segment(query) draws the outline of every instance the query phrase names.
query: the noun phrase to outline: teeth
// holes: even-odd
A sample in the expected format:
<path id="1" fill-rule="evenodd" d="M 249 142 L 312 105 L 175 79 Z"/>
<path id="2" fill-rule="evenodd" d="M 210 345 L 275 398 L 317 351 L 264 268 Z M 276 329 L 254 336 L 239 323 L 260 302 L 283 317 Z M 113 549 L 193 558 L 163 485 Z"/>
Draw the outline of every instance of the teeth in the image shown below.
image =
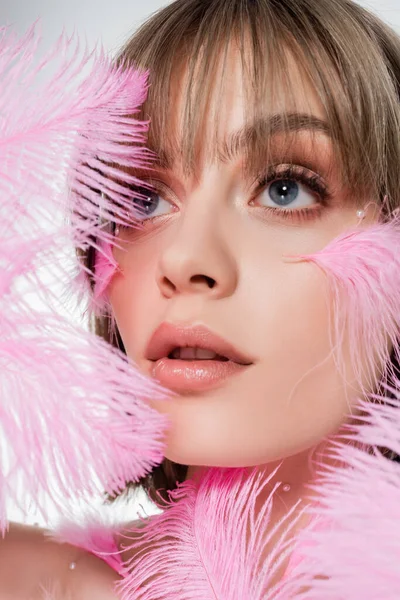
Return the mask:
<path id="1" fill-rule="evenodd" d="M 206 359 L 210 360 L 218 358 L 222 358 L 213 351 L 205 349 L 197 348 L 186 347 L 184 348 L 177 348 L 172 352 L 171 357 L 177 359 L 189 360 L 198 359 Z"/>

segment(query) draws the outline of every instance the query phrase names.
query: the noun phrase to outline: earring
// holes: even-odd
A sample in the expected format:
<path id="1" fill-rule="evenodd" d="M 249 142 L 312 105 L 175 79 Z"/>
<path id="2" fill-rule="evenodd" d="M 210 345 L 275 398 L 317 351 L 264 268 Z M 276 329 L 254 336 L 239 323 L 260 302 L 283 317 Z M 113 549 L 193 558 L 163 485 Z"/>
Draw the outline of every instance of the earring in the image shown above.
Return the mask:
<path id="1" fill-rule="evenodd" d="M 115 226 L 114 234 L 116 237 L 119 236 L 120 232 L 120 229 L 118 225 Z"/>
<path id="2" fill-rule="evenodd" d="M 361 209 L 359 209 L 356 214 L 357 216 L 360 220 L 360 221 L 364 220 L 365 216 L 366 216 L 365 214 L 365 210 Z"/>

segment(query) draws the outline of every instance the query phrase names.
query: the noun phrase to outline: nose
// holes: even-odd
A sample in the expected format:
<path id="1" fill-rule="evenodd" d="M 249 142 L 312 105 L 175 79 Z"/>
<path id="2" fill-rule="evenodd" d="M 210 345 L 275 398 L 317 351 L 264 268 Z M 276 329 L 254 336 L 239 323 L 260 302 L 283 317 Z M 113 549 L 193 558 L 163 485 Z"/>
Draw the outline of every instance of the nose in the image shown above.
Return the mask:
<path id="1" fill-rule="evenodd" d="M 170 237 L 161 253 L 158 268 L 157 282 L 160 290 L 164 297 L 170 298 L 178 294 L 203 294 L 215 299 L 231 296 L 236 288 L 238 278 L 237 263 L 231 238 L 221 210 L 217 213 L 216 203 L 197 195 L 189 200 L 179 216 L 175 227 L 170 230 Z"/>

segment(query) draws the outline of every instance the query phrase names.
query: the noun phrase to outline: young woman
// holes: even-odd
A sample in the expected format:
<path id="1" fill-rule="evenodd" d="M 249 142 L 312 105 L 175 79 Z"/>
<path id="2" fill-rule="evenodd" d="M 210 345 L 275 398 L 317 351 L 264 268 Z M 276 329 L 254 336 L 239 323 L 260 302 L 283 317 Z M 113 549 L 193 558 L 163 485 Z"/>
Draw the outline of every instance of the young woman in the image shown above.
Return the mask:
<path id="1" fill-rule="evenodd" d="M 143 181 L 142 200 L 137 200 L 131 223 L 115 226 L 114 258 L 120 268 L 108 285 L 109 313 L 97 318 L 96 332 L 125 352 L 143 372 L 177 393 L 169 403 L 153 401 L 153 406 L 171 418 L 164 462 L 139 482 L 155 500 L 158 492 L 167 501 L 169 490 L 203 472 L 203 467 L 257 467 L 266 485 L 257 497 L 256 514 L 273 493 L 275 498 L 269 517 L 269 535 L 261 557 L 275 556 L 277 565 L 270 579 L 270 590 L 285 580 L 296 559 L 283 551 L 282 531 L 290 525 L 294 538 L 309 524 L 309 515 L 301 511 L 311 500 L 318 504 L 318 491 L 309 488 L 315 481 L 314 455 L 328 468 L 338 467 L 330 449 L 330 435 L 339 440 L 359 411 L 359 399 L 377 391 L 382 378 L 396 368 L 394 339 L 388 334 L 385 345 L 370 345 L 366 331 L 355 348 L 350 312 L 339 340 L 331 313 L 337 309 L 327 273 L 308 260 L 300 261 L 295 257 L 315 256 L 346 232 L 365 230 L 389 220 L 400 203 L 398 168 L 400 157 L 400 39 L 376 17 L 348 0 L 177 0 L 152 16 L 134 35 L 117 56 L 117 64 L 149 69 L 149 94 L 140 114 L 151 121 L 147 145 L 156 154 L 154 164 L 135 173 Z M 15 527 L 1 543 L 0 588 L 14 597 L 28 597 L 46 576 L 59 581 L 63 593 L 76 593 L 83 598 L 112 598 L 112 583 L 118 576 L 100 560 L 70 546 L 60 547 L 41 541 L 41 533 Z M 122 535 L 117 541 L 127 565 L 134 564 L 133 549 Z M 92 247 L 82 260 L 94 272 L 96 253 Z M 78 552 L 81 568 L 71 572 L 69 565 L 76 562 Z M 24 583 L 16 582 L 16 573 L 24 572 Z M 382 336 L 386 334 L 384 317 L 381 322 Z"/>

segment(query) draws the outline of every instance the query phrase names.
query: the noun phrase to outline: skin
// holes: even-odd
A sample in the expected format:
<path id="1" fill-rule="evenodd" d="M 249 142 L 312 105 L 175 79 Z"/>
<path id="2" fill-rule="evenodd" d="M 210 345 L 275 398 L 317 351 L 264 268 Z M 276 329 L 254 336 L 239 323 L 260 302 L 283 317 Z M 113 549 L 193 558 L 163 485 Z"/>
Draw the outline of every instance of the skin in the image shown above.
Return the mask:
<path id="1" fill-rule="evenodd" d="M 102 560 L 83 550 L 66 543 L 62 544 L 52 540 L 47 536 L 49 532 L 43 529 L 14 523 L 10 523 L 8 532 L 4 538 L 0 538 L 0 587 L 2 600 L 73 600 L 83 598 L 87 600 L 117 600 L 118 596 L 114 589 L 115 584 L 120 578 L 115 571 Z M 68 568 L 71 563 L 77 564 L 75 571 Z"/>
<path id="2" fill-rule="evenodd" d="M 192 477 L 202 466 L 233 467 L 257 465 L 267 473 L 284 459 L 278 473 L 259 500 L 260 506 L 277 480 L 291 483 L 291 492 L 280 493 L 271 520 L 280 519 L 293 504 L 304 497 L 306 484 L 314 478 L 309 466 L 309 454 L 324 449 L 329 435 L 340 434 L 341 427 L 356 410 L 357 387 L 350 387 L 352 376 L 350 363 L 346 364 L 348 383 L 343 381 L 337 371 L 331 352 L 329 316 L 330 300 L 326 277 L 314 265 L 287 261 L 283 255 L 312 254 L 322 249 L 339 234 L 359 224 L 357 208 L 368 206 L 362 227 L 371 223 L 378 217 L 371 197 L 350 198 L 342 182 L 329 137 L 322 133 L 303 132 L 295 134 L 296 154 L 311 156 L 315 173 L 320 175 L 332 194 L 329 208 L 322 208 L 321 215 L 301 220 L 283 218 L 267 187 L 254 198 L 254 179 L 246 178 L 241 169 L 243 155 L 225 163 L 208 161 L 207 143 L 212 132 L 213 97 L 210 101 L 210 113 L 202 125 L 203 143 L 198 150 L 199 177 L 185 177 L 178 161 L 169 172 L 160 170 L 152 178 L 162 183 L 161 200 L 155 218 L 146 221 L 142 232 L 122 229 L 119 238 L 121 249 L 114 248 L 114 254 L 124 273 L 115 276 L 108 290 L 111 306 L 127 353 L 144 373 L 151 375 L 151 363 L 144 357 L 146 345 L 155 328 L 164 321 L 182 324 L 204 324 L 254 358 L 254 365 L 211 390 L 181 395 L 167 402 L 154 402 L 155 408 L 170 415 L 171 423 L 166 442 L 166 458 L 189 466 L 188 477 Z M 221 101 L 218 135 L 224 139 L 243 125 L 245 106 L 240 59 L 232 46 Z M 292 59 L 289 66 L 295 101 L 280 97 L 273 106 L 265 106 L 265 115 L 294 110 L 325 119 L 324 110 L 311 84 Z M 306 206 L 315 210 L 319 197 L 300 182 L 298 196 L 289 208 L 294 210 Z M 185 76 L 173 89 L 175 112 L 171 117 L 174 129 L 179 132 Z M 263 210 L 264 206 L 276 208 L 276 214 Z M 211 289 L 207 284 L 206 276 L 216 282 Z M 275 536 L 266 550 L 277 541 Z"/>

